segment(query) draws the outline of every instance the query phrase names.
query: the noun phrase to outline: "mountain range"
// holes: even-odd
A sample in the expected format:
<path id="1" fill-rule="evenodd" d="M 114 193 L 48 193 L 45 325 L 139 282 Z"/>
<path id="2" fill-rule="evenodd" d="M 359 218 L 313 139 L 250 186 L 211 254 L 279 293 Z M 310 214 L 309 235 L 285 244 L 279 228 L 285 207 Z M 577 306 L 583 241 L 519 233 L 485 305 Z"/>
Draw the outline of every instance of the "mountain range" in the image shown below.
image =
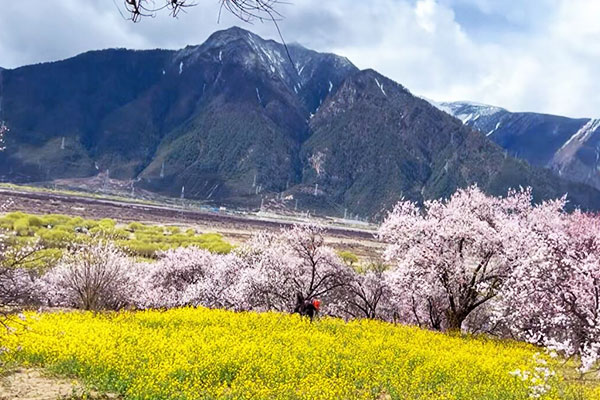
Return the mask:
<path id="1" fill-rule="evenodd" d="M 88 52 L 66 60 L 0 71 L 0 116 L 10 128 L 6 151 L 0 154 L 0 179 L 15 182 L 48 182 L 59 179 L 95 177 L 100 173 L 153 192 L 245 208 L 257 208 L 262 204 L 338 216 L 349 215 L 380 219 L 401 197 L 417 201 L 447 196 L 460 187 L 476 183 L 491 194 L 505 194 L 510 187 L 532 186 L 537 201 L 568 193 L 572 205 L 588 209 L 600 209 L 600 192 L 585 179 L 564 179 L 578 168 L 579 154 L 593 144 L 585 132 L 566 143 L 567 131 L 586 121 L 566 122 L 554 144 L 533 128 L 523 128 L 523 135 L 504 127 L 506 120 L 484 123 L 484 108 L 478 110 L 480 117 L 460 118 L 469 111 L 454 103 L 434 106 L 374 70 L 360 70 L 347 59 L 333 54 L 319 53 L 297 45 L 284 46 L 237 27 L 214 33 L 203 44 L 178 50 L 154 50 L 138 51 L 115 49 Z M 547 146 L 547 155 L 536 155 L 537 140 Z M 486 131 L 500 122 L 498 133 Z M 556 176 L 547 166 L 557 169 L 563 176 Z M 469 123 L 474 119 L 483 125 Z"/>
<path id="2" fill-rule="evenodd" d="M 468 126 L 476 128 L 516 157 L 522 158 L 534 165 L 551 169 L 561 176 L 572 181 L 586 183 L 600 190 L 600 119 L 592 119 L 588 118 L 576 119 L 553 115 L 527 112 L 513 113 L 501 108 L 487 105 L 465 102 L 438 103 L 439 108 L 460 119 Z"/>

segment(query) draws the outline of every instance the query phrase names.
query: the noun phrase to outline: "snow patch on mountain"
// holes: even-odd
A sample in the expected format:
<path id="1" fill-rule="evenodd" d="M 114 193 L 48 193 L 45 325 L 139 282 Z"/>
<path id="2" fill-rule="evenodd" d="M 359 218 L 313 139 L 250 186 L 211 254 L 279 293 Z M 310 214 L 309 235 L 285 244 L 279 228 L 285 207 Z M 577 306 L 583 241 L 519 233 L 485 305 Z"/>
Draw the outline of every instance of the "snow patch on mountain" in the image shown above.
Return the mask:
<path id="1" fill-rule="evenodd" d="M 570 146 L 575 140 L 581 143 L 586 142 L 591 136 L 594 132 L 600 128 L 600 119 L 591 119 L 564 144 L 561 148 L 561 150 L 566 148 Z"/>
<path id="2" fill-rule="evenodd" d="M 491 117 L 502 112 L 506 112 L 506 110 L 502 108 L 485 104 L 470 101 L 448 102 L 437 102 L 424 97 L 421 97 L 435 107 L 461 120 L 465 124 L 471 125 L 476 121 L 484 117 Z"/>
<path id="3" fill-rule="evenodd" d="M 259 104 L 262 105 L 262 101 L 259 90 L 260 89 L 256 88 L 256 94 L 258 101 Z"/>
<path id="4" fill-rule="evenodd" d="M 380 90 L 384 95 L 385 96 L 387 97 L 387 95 L 383 87 L 383 84 L 379 82 L 380 81 L 376 78 L 375 77 L 375 81 Z"/>
<path id="5" fill-rule="evenodd" d="M 499 129 L 501 125 L 501 122 L 498 122 L 493 130 L 489 131 L 486 135 L 486 136 L 490 136 L 491 135 Z"/>

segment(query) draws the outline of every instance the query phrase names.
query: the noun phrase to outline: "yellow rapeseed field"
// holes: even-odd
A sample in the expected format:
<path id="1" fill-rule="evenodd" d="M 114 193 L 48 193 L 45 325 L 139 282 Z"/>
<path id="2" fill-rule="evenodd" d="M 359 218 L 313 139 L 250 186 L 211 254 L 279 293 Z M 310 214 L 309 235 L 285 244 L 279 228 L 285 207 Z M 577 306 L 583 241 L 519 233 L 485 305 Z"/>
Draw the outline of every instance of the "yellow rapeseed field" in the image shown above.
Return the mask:
<path id="1" fill-rule="evenodd" d="M 42 366 L 58 373 L 79 378 L 101 389 L 121 393 L 127 399 L 453 399 L 501 400 L 530 398 L 532 383 L 509 372 L 517 370 L 532 371 L 538 366 L 533 356 L 538 349 L 519 343 L 440 334 L 415 328 L 364 320 L 350 322 L 334 319 L 322 319 L 313 323 L 294 315 L 271 313 L 236 313 L 228 311 L 189 308 L 166 311 L 127 312 L 103 314 L 76 312 L 62 313 L 26 314 L 24 324 L 14 324 L 16 331 L 0 333 L 0 339 L 5 350 L 1 358 L 27 365 Z M 558 375 L 548 379 L 549 389 L 540 399 L 587 399 L 596 395 L 590 390 L 566 384 Z"/>

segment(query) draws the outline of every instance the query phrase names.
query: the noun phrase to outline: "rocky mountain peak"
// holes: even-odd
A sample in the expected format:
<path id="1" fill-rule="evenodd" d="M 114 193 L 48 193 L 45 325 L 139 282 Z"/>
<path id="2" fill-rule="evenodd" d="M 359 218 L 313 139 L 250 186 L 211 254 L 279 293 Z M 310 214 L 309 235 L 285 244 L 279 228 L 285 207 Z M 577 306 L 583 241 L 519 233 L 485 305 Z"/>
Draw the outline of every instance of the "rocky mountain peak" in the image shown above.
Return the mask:
<path id="1" fill-rule="evenodd" d="M 233 26 L 227 29 L 217 31 L 210 35 L 208 39 L 205 41 L 204 45 L 209 46 L 214 46 L 214 47 L 226 45 L 234 41 L 239 40 L 245 40 L 264 41 L 261 37 L 249 31 L 244 29 L 237 26 Z"/>
<path id="2" fill-rule="evenodd" d="M 482 117 L 489 117 L 501 113 L 505 113 L 508 111 L 502 108 L 485 104 L 473 102 L 459 101 L 461 102 L 447 102 L 435 103 L 434 106 L 435 106 L 451 115 L 452 115 L 459 119 L 465 123 L 476 120 Z"/>

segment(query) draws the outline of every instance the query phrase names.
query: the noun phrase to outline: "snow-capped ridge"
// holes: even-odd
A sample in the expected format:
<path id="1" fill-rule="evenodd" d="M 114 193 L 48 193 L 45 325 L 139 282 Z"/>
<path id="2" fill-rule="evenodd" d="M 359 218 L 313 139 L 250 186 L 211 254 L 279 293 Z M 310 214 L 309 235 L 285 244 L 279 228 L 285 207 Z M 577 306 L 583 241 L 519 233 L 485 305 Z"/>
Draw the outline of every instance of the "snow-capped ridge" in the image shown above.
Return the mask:
<path id="1" fill-rule="evenodd" d="M 600 119 L 590 119 L 585 125 L 572 136 L 567 140 L 561 148 L 561 150 L 566 148 L 575 141 L 582 142 L 586 142 L 591 136 L 593 134 L 600 128 Z"/>

